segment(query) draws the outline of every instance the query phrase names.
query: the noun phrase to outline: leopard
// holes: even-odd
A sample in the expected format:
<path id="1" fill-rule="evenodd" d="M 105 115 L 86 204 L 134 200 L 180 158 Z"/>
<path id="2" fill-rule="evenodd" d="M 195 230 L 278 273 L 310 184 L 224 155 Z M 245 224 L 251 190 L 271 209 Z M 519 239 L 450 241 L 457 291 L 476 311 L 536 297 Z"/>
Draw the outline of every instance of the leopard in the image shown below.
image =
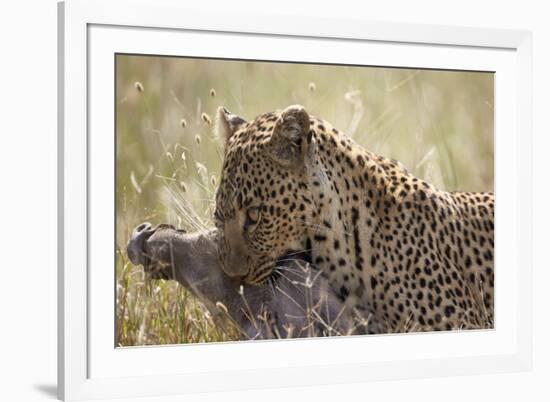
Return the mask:
<path id="1" fill-rule="evenodd" d="M 264 283 L 285 272 L 279 267 L 294 254 L 307 252 L 311 261 L 323 274 L 346 308 L 363 313 L 374 320 L 378 332 L 391 333 L 494 328 L 494 194 L 490 192 L 445 191 L 414 175 L 400 162 L 369 151 L 327 121 L 309 114 L 303 105 L 291 105 L 281 110 L 262 114 L 249 121 L 232 113 L 225 107 L 219 107 L 217 115 L 217 133 L 224 145 L 220 181 L 215 196 L 214 222 L 218 232 L 218 257 L 224 273 L 251 285 Z"/>

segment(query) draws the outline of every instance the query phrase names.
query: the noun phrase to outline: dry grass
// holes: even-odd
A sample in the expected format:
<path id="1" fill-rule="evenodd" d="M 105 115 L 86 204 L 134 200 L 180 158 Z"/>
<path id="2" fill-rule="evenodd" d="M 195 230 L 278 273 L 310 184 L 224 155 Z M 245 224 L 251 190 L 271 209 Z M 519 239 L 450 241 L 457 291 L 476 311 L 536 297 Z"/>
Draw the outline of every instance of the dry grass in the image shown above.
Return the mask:
<path id="1" fill-rule="evenodd" d="M 217 327 L 208 311 L 175 282 L 147 281 L 141 268 L 131 266 L 125 254 L 125 245 L 132 228 L 144 221 L 171 223 L 179 227 L 194 231 L 211 225 L 213 199 L 221 168 L 222 152 L 221 145 L 213 133 L 213 117 L 218 106 L 223 105 L 246 119 L 296 103 L 303 104 L 310 113 L 327 120 L 350 135 L 369 150 L 400 160 L 413 173 L 446 190 L 493 191 L 493 74 L 397 69 L 345 67 L 129 56 L 117 56 L 116 134 L 117 148 L 116 226 L 117 246 L 116 274 L 117 282 L 117 344 L 121 346 L 235 340 L 239 334 L 233 326 Z"/>
<path id="2" fill-rule="evenodd" d="M 134 266 L 124 257 L 123 253 L 118 253 L 120 260 L 117 264 L 117 318 L 116 337 L 118 346 L 154 345 L 167 344 L 210 342 L 214 341 L 219 342 L 238 339 L 239 335 L 238 329 L 231 325 L 226 325 L 222 328 L 216 325 L 211 314 L 202 304 L 197 301 L 182 287 L 175 282 L 161 280 L 151 281 L 146 278 L 142 268 Z"/>

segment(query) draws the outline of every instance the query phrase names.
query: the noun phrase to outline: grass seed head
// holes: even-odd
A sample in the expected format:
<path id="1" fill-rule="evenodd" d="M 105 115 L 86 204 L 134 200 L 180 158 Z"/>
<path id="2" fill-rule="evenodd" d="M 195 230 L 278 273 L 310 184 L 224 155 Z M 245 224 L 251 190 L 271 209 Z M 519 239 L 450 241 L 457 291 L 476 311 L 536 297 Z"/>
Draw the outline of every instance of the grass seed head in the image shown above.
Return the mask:
<path id="1" fill-rule="evenodd" d="M 205 124 L 210 125 L 212 124 L 212 121 L 209 115 L 203 112 L 201 115 L 201 118 Z"/>
<path id="2" fill-rule="evenodd" d="M 216 301 L 216 307 L 220 310 L 224 312 L 226 313 L 224 314 L 228 314 L 228 310 L 227 308 L 222 302 L 218 301 L 217 303 Z"/>

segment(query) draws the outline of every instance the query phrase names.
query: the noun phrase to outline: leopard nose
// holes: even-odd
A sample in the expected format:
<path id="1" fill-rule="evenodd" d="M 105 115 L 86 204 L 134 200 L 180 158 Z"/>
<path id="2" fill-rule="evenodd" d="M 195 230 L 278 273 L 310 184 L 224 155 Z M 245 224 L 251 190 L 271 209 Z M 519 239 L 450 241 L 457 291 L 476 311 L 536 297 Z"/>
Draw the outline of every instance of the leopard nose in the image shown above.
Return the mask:
<path id="1" fill-rule="evenodd" d="M 145 241 L 149 238 L 152 233 L 152 226 L 149 222 L 144 222 L 139 225 L 134 229 L 130 238 L 127 245 L 127 253 L 130 260 L 134 265 L 143 265 L 145 260 L 144 255 L 144 251 Z"/>

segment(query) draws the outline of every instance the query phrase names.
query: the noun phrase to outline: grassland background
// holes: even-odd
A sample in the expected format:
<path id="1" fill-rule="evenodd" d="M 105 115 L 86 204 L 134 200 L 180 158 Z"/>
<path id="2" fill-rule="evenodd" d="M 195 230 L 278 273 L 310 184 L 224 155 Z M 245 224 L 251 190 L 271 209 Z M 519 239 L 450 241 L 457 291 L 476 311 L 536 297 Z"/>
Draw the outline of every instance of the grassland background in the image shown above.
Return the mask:
<path id="1" fill-rule="evenodd" d="M 116 64 L 116 239 L 117 320 L 116 344 L 120 346 L 235 340 L 238 333 L 230 328 L 217 328 L 205 308 L 176 283 L 169 281 L 147 281 L 141 268 L 130 265 L 125 252 L 125 245 L 133 227 L 146 220 L 155 223 L 167 222 L 188 229 L 210 224 L 214 195 L 221 167 L 223 148 L 213 132 L 213 120 L 218 106 L 222 105 L 246 119 L 296 103 L 304 105 L 309 112 L 328 121 L 349 134 L 367 149 L 399 160 L 415 174 L 446 190 L 493 191 L 493 157 L 494 87 L 493 74 L 485 73 L 274 63 L 119 55 Z"/>

